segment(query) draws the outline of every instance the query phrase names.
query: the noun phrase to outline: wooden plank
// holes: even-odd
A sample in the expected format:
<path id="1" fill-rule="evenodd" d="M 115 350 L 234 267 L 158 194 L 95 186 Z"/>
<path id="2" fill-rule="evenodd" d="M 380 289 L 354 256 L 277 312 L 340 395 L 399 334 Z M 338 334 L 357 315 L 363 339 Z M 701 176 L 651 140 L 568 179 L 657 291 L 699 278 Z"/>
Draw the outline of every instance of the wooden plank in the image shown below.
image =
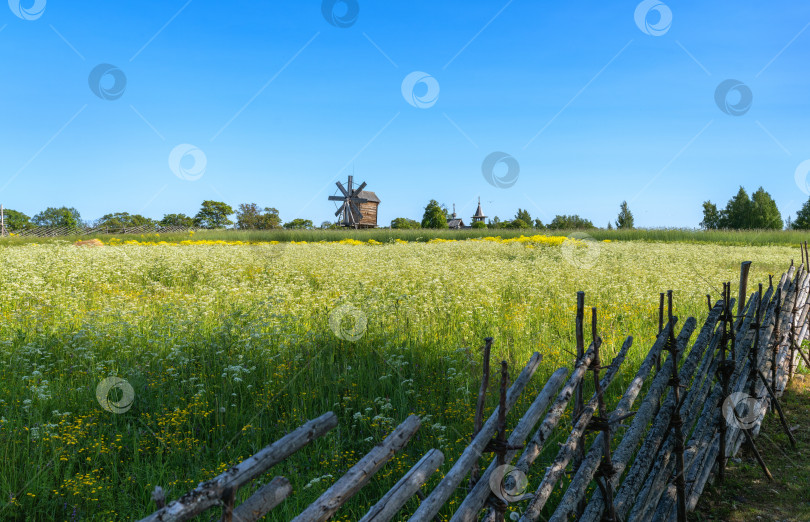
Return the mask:
<path id="1" fill-rule="evenodd" d="M 427 480 L 444 462 L 444 456 L 442 452 L 436 449 L 431 449 L 420 461 L 409 470 L 407 474 L 378 501 L 359 522 L 387 522 L 393 518 L 411 497 L 415 495 Z"/>
<path id="2" fill-rule="evenodd" d="M 393 455 L 404 447 L 420 426 L 421 422 L 418 416 L 412 414 L 379 444 L 363 457 L 314 502 L 295 518 L 292 522 L 319 522 L 327 520 L 347 501 L 363 487 L 371 478 Z"/>
<path id="3" fill-rule="evenodd" d="M 275 477 L 272 481 L 261 488 L 234 510 L 232 516 L 234 521 L 241 522 L 253 522 L 260 519 L 290 495 L 292 491 L 292 487 L 287 479 L 283 477 Z"/>
<path id="4" fill-rule="evenodd" d="M 334 413 L 330 412 L 308 422 L 241 463 L 227 470 L 213 479 L 201 484 L 195 489 L 141 520 L 141 522 L 161 522 L 186 520 L 220 503 L 226 488 L 236 489 L 266 472 L 271 467 L 294 453 L 312 441 L 322 436 L 337 425 L 337 418 Z"/>

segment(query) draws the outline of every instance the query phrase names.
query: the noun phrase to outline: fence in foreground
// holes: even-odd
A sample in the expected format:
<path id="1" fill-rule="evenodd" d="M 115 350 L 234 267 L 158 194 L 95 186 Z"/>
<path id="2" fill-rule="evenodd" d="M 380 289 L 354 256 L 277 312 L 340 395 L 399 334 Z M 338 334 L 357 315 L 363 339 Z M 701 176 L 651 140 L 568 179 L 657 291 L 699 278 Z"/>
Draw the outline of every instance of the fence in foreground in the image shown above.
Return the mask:
<path id="1" fill-rule="evenodd" d="M 462 487 L 466 495 L 453 514 L 451 521 L 503 521 L 507 507 L 517 507 L 523 521 L 549 520 L 614 521 L 686 521 L 686 513 L 694 509 L 707 481 L 723 481 L 726 462 L 746 443 L 758 459 L 766 477 L 772 478 L 754 442 L 767 411 L 779 416 L 790 441 L 794 441 L 778 402 L 799 362 L 810 363 L 801 346 L 808 334 L 810 279 L 804 260 L 798 268 L 792 264 L 774 288 L 772 278 L 766 290 L 762 285 L 746 299 L 749 262 L 742 265 L 739 300 L 732 299 L 728 282 L 716 304 L 707 295 L 708 317 L 689 346 L 698 322 L 691 316 L 681 323 L 672 313 L 672 291 L 665 320 L 663 293 L 660 300 L 658 336 L 613 411 L 607 412 L 604 396 L 633 343 L 629 336 L 610 365 L 602 366 L 595 307 L 592 311 L 590 347 L 584 347 L 584 293 L 578 292 L 576 325 L 577 355 L 573 371 L 563 367 L 554 372 L 515 426 L 507 427 L 506 414 L 512 409 L 541 363 L 542 356 L 535 352 L 510 387 L 506 361 L 500 363 L 499 404 L 484 421 L 484 405 L 489 381 L 491 337 L 485 340 L 482 384 L 476 409 L 474 438 L 431 492 L 424 494 L 421 488 L 445 460 L 440 450 L 431 448 L 368 512 L 361 522 L 381 522 L 410 515 L 410 521 L 430 521 Z M 235 505 L 236 490 L 338 425 L 333 412 L 310 421 L 244 461 L 166 505 L 163 490 L 157 486 L 152 497 L 159 509 L 142 521 L 184 521 L 212 508 L 221 508 L 223 521 L 251 522 L 268 514 L 293 492 L 288 479 L 277 476 L 241 504 Z M 299 522 L 328 520 L 401 449 L 421 426 L 418 416 L 410 416 L 293 520 Z M 568 434 L 553 460 L 532 468 L 553 435 Z M 583 380 L 592 375 L 595 393 L 586 401 L 583 395 Z M 557 491 L 553 506 L 549 501 L 565 473 L 572 475 L 566 489 Z M 414 495 L 421 499 L 413 514 L 400 512 Z M 571 413 L 571 429 L 558 427 L 567 411 Z M 485 469 L 479 463 L 486 454 L 489 462 Z M 539 484 L 530 492 L 527 487 L 530 482 Z"/>

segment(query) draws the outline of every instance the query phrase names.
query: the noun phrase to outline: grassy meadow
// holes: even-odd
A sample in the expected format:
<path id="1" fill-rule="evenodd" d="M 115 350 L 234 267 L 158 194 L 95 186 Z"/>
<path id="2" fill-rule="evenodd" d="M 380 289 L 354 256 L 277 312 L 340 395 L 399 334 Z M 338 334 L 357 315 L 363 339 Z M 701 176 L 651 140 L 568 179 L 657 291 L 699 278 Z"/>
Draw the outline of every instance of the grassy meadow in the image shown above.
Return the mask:
<path id="1" fill-rule="evenodd" d="M 419 235 L 387 238 L 391 231 L 370 231 L 351 240 L 324 232 L 286 232 L 293 243 L 216 244 L 222 238 L 236 243 L 281 238 L 234 233 L 226 238 L 202 235 L 118 240 L 99 248 L 78 248 L 66 241 L 31 242 L 18 238 L 0 246 L 0 487 L 0 519 L 75 520 L 125 520 L 144 516 L 155 509 L 149 493 L 159 484 L 172 500 L 305 422 L 331 409 L 339 416 L 338 427 L 239 492 L 241 500 L 277 474 L 290 478 L 294 492 L 268 519 L 290 520 L 412 412 L 423 416 L 423 426 L 409 444 L 335 518 L 355 521 L 431 447 L 443 450 L 447 461 L 426 487 L 428 492 L 469 441 L 481 366 L 479 347 L 486 336 L 494 336 L 493 361 L 507 359 L 514 377 L 534 350 L 545 355 L 540 369 L 514 411 L 523 413 L 550 373 L 573 362 L 575 291 L 586 291 L 586 306 L 597 306 L 607 361 L 630 334 L 635 340 L 624 368 L 609 390 L 612 405 L 651 345 L 657 329 L 658 292 L 674 289 L 676 316 L 706 318 L 706 293 L 716 299 L 723 281 L 738 281 L 740 261 L 752 260 L 751 288 L 779 277 L 799 251 L 790 246 L 739 246 L 707 242 L 603 241 L 572 244 L 545 235 L 523 240 L 415 241 Z M 112 375 L 130 382 L 134 395 L 130 409 L 117 414 L 103 409 L 95 394 L 99 382 Z M 552 453 L 537 461 L 529 488 L 536 486 Z M 461 490 L 439 518 L 447 519 L 464 494 Z"/>

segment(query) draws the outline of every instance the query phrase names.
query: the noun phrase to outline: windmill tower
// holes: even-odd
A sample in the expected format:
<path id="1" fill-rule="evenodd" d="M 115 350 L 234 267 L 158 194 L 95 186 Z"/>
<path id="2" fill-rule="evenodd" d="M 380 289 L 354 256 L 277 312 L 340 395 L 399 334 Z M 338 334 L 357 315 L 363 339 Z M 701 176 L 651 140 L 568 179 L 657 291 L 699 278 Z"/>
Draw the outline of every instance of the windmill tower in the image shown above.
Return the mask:
<path id="1" fill-rule="evenodd" d="M 335 214 L 339 219 L 340 226 L 358 228 L 375 228 L 377 224 L 377 209 L 380 201 L 374 192 L 362 190 L 368 185 L 364 182 L 355 188 L 352 175 L 349 175 L 346 188 L 340 181 L 336 182 L 338 190 L 335 195 L 329 197 L 329 201 L 341 202 Z"/>

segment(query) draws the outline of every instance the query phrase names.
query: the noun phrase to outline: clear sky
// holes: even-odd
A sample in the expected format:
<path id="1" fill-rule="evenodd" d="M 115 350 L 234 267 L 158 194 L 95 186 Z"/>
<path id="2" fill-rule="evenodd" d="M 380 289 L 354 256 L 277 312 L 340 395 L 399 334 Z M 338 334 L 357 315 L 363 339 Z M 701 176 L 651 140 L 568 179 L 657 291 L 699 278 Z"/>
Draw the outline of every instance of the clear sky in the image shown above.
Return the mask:
<path id="1" fill-rule="evenodd" d="M 430 198 L 456 208 L 464 219 L 472 215 L 479 195 L 486 215 L 510 218 L 520 206 L 547 223 L 554 215 L 579 213 L 601 227 L 616 217 L 621 200 L 628 200 L 638 226 L 697 227 L 706 198 L 723 206 L 741 184 L 751 192 L 761 185 L 772 194 L 784 216 L 795 213 L 808 198 L 806 184 L 796 181 L 797 167 L 810 158 L 810 3 L 745 1 L 663 2 L 427 1 L 394 2 L 374 1 L 218 2 L 199 0 L 57 2 L 53 0 L 10 0 L 8 9 L 0 5 L 0 152 L 0 204 L 32 215 L 48 206 L 75 206 L 90 221 L 108 212 L 126 211 L 158 218 L 171 211 L 194 215 L 204 198 L 277 207 L 284 221 L 303 216 L 318 223 L 333 218 L 335 182 L 352 172 L 381 198 L 380 224 L 399 216 L 418 218 Z M 493 171 L 487 181 L 481 165 L 495 151 Z"/>

